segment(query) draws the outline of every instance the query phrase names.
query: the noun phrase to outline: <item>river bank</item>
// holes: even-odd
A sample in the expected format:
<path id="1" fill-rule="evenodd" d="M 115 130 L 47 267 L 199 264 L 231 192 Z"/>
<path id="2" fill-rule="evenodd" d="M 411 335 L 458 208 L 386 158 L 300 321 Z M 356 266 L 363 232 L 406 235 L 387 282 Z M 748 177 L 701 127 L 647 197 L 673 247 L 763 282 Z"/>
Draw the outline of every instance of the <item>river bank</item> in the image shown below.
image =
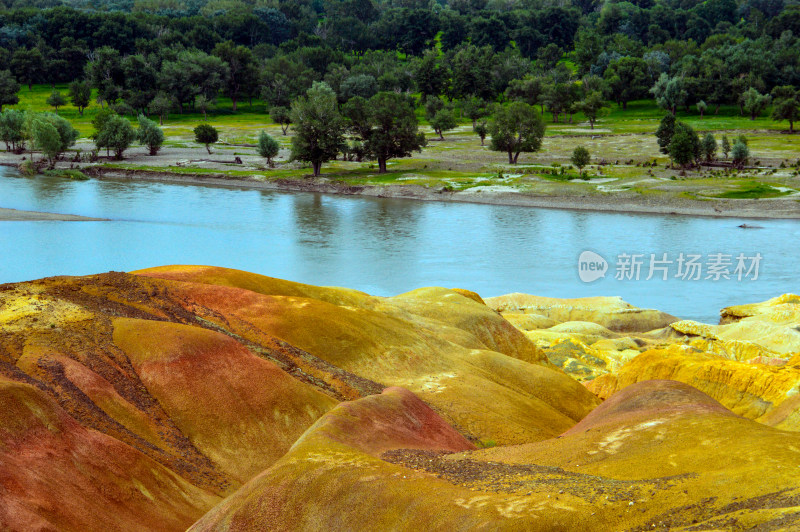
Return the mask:
<path id="1" fill-rule="evenodd" d="M 103 223 L 8 223 L 2 239 L 7 256 L 20 258 L 3 262 L 0 283 L 62 274 L 81 275 L 96 271 L 126 271 L 158 264 L 214 264 L 310 284 L 353 286 L 362 291 L 386 296 L 408 292 L 418 286 L 475 286 L 478 293 L 492 295 L 517 291 L 555 297 L 618 295 L 638 306 L 659 308 L 675 316 L 711 323 L 719 321 L 718 309 L 745 297 L 754 301 L 792 290 L 786 283 L 794 278 L 793 245 L 800 233 L 797 219 L 761 220 L 705 216 L 622 213 L 504 206 L 462 201 L 426 201 L 431 192 L 408 186 L 402 194 L 415 200 L 369 197 L 377 191 L 326 185 L 324 194 L 314 192 L 306 183 L 267 183 L 237 179 L 201 178 L 188 187 L 184 177 L 171 175 L 157 182 L 131 175 L 126 178 L 114 177 L 74 180 L 50 176 L 0 178 L 0 205 L 37 212 L 70 213 L 111 220 Z M 759 280 L 710 279 L 685 280 L 677 276 L 680 253 L 703 254 L 703 264 L 716 252 L 732 258 L 763 256 Z M 578 257 L 588 249 L 600 255 L 610 264 L 606 277 L 587 284 L 579 278 Z M 641 278 L 616 279 L 622 254 L 644 256 Z M 658 276 L 648 280 L 648 257 L 653 254 L 673 261 L 667 281 Z M 296 193 L 272 192 L 292 185 Z M 739 228 L 742 224 L 762 227 L 753 231 Z M 467 196 L 463 191 L 435 196 Z M 399 185 L 384 187 L 399 194 Z"/>
<path id="2" fill-rule="evenodd" d="M 548 137 L 549 148 L 516 166 L 498 162 L 497 154 L 474 146 L 474 139 L 465 132 L 448 140 L 448 146 L 436 145 L 426 149 L 420 157 L 390 161 L 388 174 L 378 174 L 370 162 L 336 160 L 325 164 L 322 177 L 310 178 L 309 169 L 292 161 L 285 146 L 273 168 L 247 146 L 219 143 L 210 157 L 204 148 L 191 146 L 169 146 L 153 157 L 142 146 L 126 150 L 124 162 L 103 157 L 96 163 L 79 163 L 65 159 L 56 166 L 60 169 L 78 169 L 93 177 L 234 188 L 365 196 L 428 201 L 471 203 L 585 211 L 742 218 L 799 219 L 800 215 L 800 171 L 789 165 L 788 159 L 761 156 L 757 166 L 738 173 L 718 168 L 704 168 L 683 172 L 661 160 L 656 165 L 649 153 L 658 149 L 640 147 L 653 142 L 652 135 L 636 135 L 628 137 L 600 137 L 594 141 L 596 151 L 632 154 L 630 160 L 604 162 L 587 168 L 582 180 L 570 174 L 568 156 L 562 147 L 576 139 Z M 0 152 L 0 165 L 15 167 L 31 155 Z M 75 148 L 88 150 L 93 146 L 83 141 Z M 613 144 L 621 138 L 627 142 L 622 145 Z"/>
<path id="3" fill-rule="evenodd" d="M 304 192 L 426 201 L 439 201 L 604 212 L 625 212 L 645 214 L 681 215 L 713 217 L 779 219 L 800 219 L 800 203 L 790 198 L 766 199 L 691 199 L 672 196 L 664 197 L 642 194 L 587 194 L 553 195 L 519 191 L 510 187 L 496 186 L 474 187 L 459 192 L 416 185 L 395 184 L 387 185 L 354 185 L 324 177 L 297 179 L 259 179 L 252 177 L 233 177 L 223 174 L 180 174 L 158 171 L 108 168 L 101 165 L 84 169 L 87 174 L 97 178 L 106 179 L 138 180 L 155 182 L 233 188 L 295 192 Z"/>

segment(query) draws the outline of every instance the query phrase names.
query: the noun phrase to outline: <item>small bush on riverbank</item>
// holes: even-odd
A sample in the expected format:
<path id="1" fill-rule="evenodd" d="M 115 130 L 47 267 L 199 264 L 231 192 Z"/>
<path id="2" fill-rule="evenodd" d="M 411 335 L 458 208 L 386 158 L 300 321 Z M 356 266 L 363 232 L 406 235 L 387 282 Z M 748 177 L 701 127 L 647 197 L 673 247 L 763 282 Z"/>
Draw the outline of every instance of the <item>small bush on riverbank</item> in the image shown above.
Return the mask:
<path id="1" fill-rule="evenodd" d="M 87 175 L 82 172 L 78 170 L 72 169 L 54 169 L 50 170 L 44 170 L 43 175 L 54 177 L 68 178 L 74 180 L 81 180 L 81 181 L 90 179 Z"/>
<path id="2" fill-rule="evenodd" d="M 19 171 L 23 176 L 28 177 L 32 177 L 36 175 L 39 171 L 39 167 L 32 159 L 28 159 L 21 162 L 17 167 Z"/>
<path id="3" fill-rule="evenodd" d="M 274 138 L 264 131 L 262 131 L 259 136 L 257 150 L 262 157 L 266 158 L 269 167 L 273 167 L 273 158 L 278 155 L 280 146 L 278 142 Z"/>
<path id="4" fill-rule="evenodd" d="M 147 147 L 149 151 L 149 155 L 154 156 L 159 152 L 164 142 L 165 137 L 163 132 L 159 126 L 154 121 L 150 120 L 143 115 L 139 115 L 138 120 L 139 127 L 137 137 L 140 143 Z"/>
<path id="5" fill-rule="evenodd" d="M 193 131 L 195 135 L 195 140 L 197 143 L 204 144 L 207 150 L 208 154 L 212 154 L 210 145 L 216 143 L 219 137 L 218 130 L 209 124 L 204 123 L 195 127 Z"/>

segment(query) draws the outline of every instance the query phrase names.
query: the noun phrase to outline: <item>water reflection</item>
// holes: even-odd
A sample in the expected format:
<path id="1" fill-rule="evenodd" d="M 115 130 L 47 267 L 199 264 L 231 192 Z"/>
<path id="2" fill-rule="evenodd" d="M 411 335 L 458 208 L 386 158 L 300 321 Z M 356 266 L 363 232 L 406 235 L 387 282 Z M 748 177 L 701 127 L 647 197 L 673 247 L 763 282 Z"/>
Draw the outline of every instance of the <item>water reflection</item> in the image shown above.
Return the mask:
<path id="1" fill-rule="evenodd" d="M 73 202 L 75 198 L 74 188 L 71 185 L 70 181 L 65 179 L 41 179 L 35 177 L 31 178 L 21 178 L 29 184 L 30 191 L 35 200 L 41 203 L 57 206 L 62 205 L 67 205 Z"/>
<path id="2" fill-rule="evenodd" d="M 569 226 L 569 228 L 572 232 L 572 238 L 578 239 L 586 241 L 587 237 L 590 233 L 589 218 L 585 212 L 577 211 L 570 217 L 572 222 Z"/>
<path id="3" fill-rule="evenodd" d="M 335 244 L 334 240 L 340 226 L 340 216 L 336 206 L 324 201 L 321 195 L 312 194 L 305 196 L 297 196 L 292 198 L 292 213 L 294 220 L 294 227 L 298 235 L 298 242 L 305 245 L 311 245 L 321 248 L 328 248 Z"/>

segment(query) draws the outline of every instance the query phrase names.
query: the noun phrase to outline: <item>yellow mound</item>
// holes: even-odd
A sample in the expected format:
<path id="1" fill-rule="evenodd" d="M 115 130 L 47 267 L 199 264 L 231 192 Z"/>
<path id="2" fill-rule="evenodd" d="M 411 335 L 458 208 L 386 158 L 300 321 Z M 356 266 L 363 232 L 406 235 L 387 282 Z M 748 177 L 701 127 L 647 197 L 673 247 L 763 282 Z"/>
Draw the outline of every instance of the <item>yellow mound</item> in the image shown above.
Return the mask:
<path id="1" fill-rule="evenodd" d="M 701 352 L 685 346 L 671 346 L 666 349 L 648 351 L 638 356 L 622 367 L 616 375 L 603 375 L 586 386 L 599 396 L 605 398 L 638 382 L 654 379 L 668 379 L 686 383 L 706 393 L 737 414 L 783 429 L 796 431 L 800 430 L 800 408 L 798 389 L 800 385 L 800 357 L 791 363 L 778 366 L 774 365 L 752 364 L 728 360 L 712 354 Z"/>
<path id="2" fill-rule="evenodd" d="M 721 310 L 721 323 L 735 322 L 748 317 L 756 317 L 779 324 L 788 324 L 800 322 L 800 296 L 793 294 L 785 294 L 763 302 L 728 307 Z"/>
<path id="3" fill-rule="evenodd" d="M 637 308 L 617 297 L 595 297 L 571 299 L 560 299 L 516 293 L 485 299 L 486 305 L 505 314 L 513 312 L 525 314 L 530 313 L 541 315 L 559 322 L 577 321 L 592 322 L 617 332 L 644 332 L 664 327 L 679 319 L 660 311 Z"/>
<path id="4" fill-rule="evenodd" d="M 285 457 L 213 509 L 189 530 L 196 531 L 257 531 L 265 528 L 283 530 L 410 530 L 496 529 L 514 525 L 521 530 L 554 530 L 553 523 L 568 522 L 567 511 L 533 502 L 525 507 L 503 495 L 475 493 L 429 474 L 389 463 L 379 457 L 398 452 L 419 451 L 431 461 L 441 453 L 466 450 L 472 447 L 412 395 L 401 389 L 392 389 L 379 396 L 374 396 L 343 404 L 330 412 L 305 434 Z M 589 519 L 576 519 L 570 514 L 573 523 L 588 523 Z"/>
<path id="5" fill-rule="evenodd" d="M 568 429 L 600 403 L 596 396 L 552 366 L 524 334 L 468 293 L 438 288 L 425 289 L 391 298 L 377 298 L 352 290 L 312 287 L 232 270 L 201 267 L 173 267 L 151 270 L 141 275 L 113 273 L 82 277 L 62 277 L 4 286 L 0 294 L 0 353 L 4 375 L 19 385 L 34 386 L 48 395 L 80 429 L 94 431 L 121 450 L 103 458 L 124 489 L 138 490 L 138 481 L 117 473 L 132 464 L 130 456 L 180 480 L 162 485 L 162 493 L 145 482 L 143 490 L 165 501 L 162 506 L 143 507 L 132 503 L 142 523 L 163 522 L 163 530 L 177 530 L 284 455 L 305 430 L 340 401 L 363 398 L 395 384 L 414 390 L 459 433 L 462 441 L 511 443 L 547 439 Z M 53 501 L 56 492 L 43 489 L 16 500 L 3 527 L 24 528 L 25 519 L 40 512 L 37 496 L 49 507 L 46 519 L 64 529 L 84 529 L 85 520 L 66 505 L 63 512 Z M 23 484 L 46 474 L 44 460 L 9 470 L 7 485 Z M 76 445 L 54 437 L 66 457 Z M 186 497 L 189 489 L 199 494 L 192 503 L 174 502 Z M 106 519 L 100 496 L 94 520 Z M 4 426 L 26 432 L 7 419 Z M 161 518 L 174 505 L 174 518 Z M 78 494 L 71 493 L 75 505 L 83 504 Z M 12 444 L 0 438 L 0 449 Z"/>
<path id="6" fill-rule="evenodd" d="M 520 332 L 487 307 L 450 290 L 438 288 L 425 289 L 383 300 L 366 295 L 360 303 L 337 305 L 321 299 L 290 296 L 272 296 L 225 286 L 169 281 L 171 292 L 182 295 L 192 308 L 209 310 L 200 312 L 204 318 L 235 335 L 260 345 L 267 345 L 276 338 L 342 370 L 381 384 L 407 387 L 428 402 L 451 423 L 460 427 L 476 439 L 509 443 L 547 438 L 564 431 L 598 404 L 597 399 L 573 380 L 559 372 L 530 362 L 541 362 L 545 358 Z M 215 269 L 214 280 L 228 273 L 241 283 L 243 272 Z M 248 280 L 249 287 L 258 284 L 257 280 Z M 162 269 L 157 275 L 172 276 Z"/>
<path id="7" fill-rule="evenodd" d="M 435 423 L 414 421 L 413 400 L 401 401 L 389 394 L 338 406 L 311 428 L 283 459 L 228 498 L 194 525 L 193 531 L 250 531 L 269 527 L 288 531 L 322 527 L 328 530 L 442 530 L 465 529 L 550 531 L 676 529 L 702 523 L 699 529 L 789 526 L 800 524 L 800 492 L 795 479 L 800 456 L 800 435 L 782 432 L 736 416 L 709 397 L 679 382 L 652 381 L 635 385 L 609 400 L 562 437 L 544 442 L 451 454 L 453 445 L 439 444 L 440 451 L 422 435 Z"/>

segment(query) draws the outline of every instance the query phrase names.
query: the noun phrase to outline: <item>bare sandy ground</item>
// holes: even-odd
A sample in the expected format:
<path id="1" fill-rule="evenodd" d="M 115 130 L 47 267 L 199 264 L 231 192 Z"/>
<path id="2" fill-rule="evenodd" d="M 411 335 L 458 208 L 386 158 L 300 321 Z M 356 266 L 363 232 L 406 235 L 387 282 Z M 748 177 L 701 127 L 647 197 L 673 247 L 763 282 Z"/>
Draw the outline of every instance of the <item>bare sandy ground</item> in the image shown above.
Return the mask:
<path id="1" fill-rule="evenodd" d="M 106 221 L 108 219 L 87 217 L 76 215 L 60 213 L 54 213 L 31 211 L 4 208 L 0 207 L 0 221 Z"/>
<path id="2" fill-rule="evenodd" d="M 104 221 L 104 219 L 86 217 L 68 214 L 28 211 L 4 208 L 0 208 L 0 221 Z"/>

